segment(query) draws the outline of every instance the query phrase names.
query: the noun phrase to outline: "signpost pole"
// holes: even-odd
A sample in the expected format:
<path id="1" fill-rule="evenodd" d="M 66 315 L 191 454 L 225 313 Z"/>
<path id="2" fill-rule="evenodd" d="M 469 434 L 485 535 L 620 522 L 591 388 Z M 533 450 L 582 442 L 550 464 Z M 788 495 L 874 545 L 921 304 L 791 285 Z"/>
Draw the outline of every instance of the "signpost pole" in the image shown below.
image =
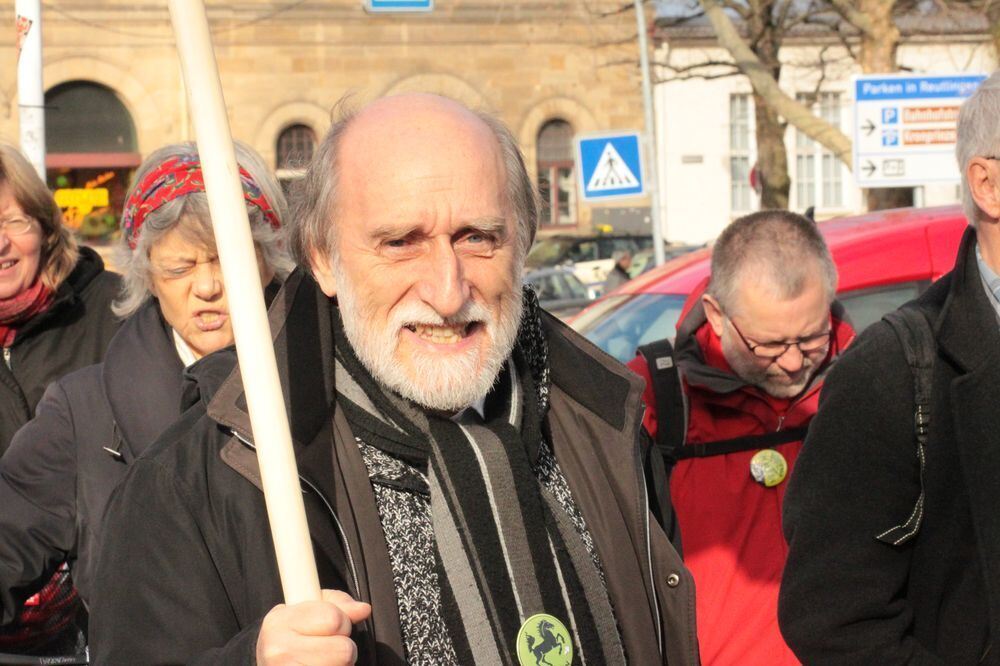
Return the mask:
<path id="1" fill-rule="evenodd" d="M 41 0 L 16 0 L 15 6 L 17 39 L 20 49 L 17 65 L 17 82 L 19 113 L 20 146 L 22 151 L 38 173 L 42 180 L 46 182 L 45 149 L 44 97 L 42 73 L 42 39 Z"/>
<path id="2" fill-rule="evenodd" d="M 648 175 L 646 176 L 651 200 L 651 222 L 655 263 L 658 267 L 664 263 L 665 255 L 662 236 L 663 232 L 660 221 L 660 210 L 657 175 L 657 148 L 653 99 L 647 41 L 646 23 L 643 5 L 643 0 L 634 0 L 638 34 L 644 107 L 645 123 L 644 143 L 646 147 L 647 163 L 646 167 Z"/>

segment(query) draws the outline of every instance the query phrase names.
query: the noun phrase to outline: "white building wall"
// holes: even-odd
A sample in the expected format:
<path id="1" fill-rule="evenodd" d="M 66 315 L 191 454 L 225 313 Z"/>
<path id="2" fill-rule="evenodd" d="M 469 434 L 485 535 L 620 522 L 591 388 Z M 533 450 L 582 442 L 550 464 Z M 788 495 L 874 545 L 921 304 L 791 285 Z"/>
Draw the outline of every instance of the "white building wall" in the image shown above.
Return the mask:
<path id="1" fill-rule="evenodd" d="M 713 239 L 730 221 L 751 210 L 734 210 L 730 198 L 730 96 L 736 94 L 751 94 L 749 81 L 741 75 L 722 78 L 666 81 L 657 85 L 654 93 L 657 117 L 658 180 L 665 237 L 673 241 L 700 243 Z M 934 43 L 906 44 L 900 48 L 898 60 L 902 66 L 916 73 L 990 73 L 996 66 L 991 49 L 984 43 Z M 839 93 L 841 128 L 850 137 L 853 132 L 853 102 L 850 77 L 859 71 L 845 54 L 829 47 L 823 54 L 828 67 L 819 91 Z M 790 95 L 817 90 L 819 47 L 793 46 L 782 50 L 783 67 L 780 85 Z M 820 219 L 865 211 L 865 203 L 849 169 L 841 166 L 842 203 L 835 206 L 825 206 L 817 195 L 816 217 Z M 657 62 L 664 62 L 669 54 L 675 66 L 707 60 L 728 61 L 727 53 L 720 48 L 676 47 L 671 54 L 664 44 L 658 49 Z M 925 187 L 917 196 L 927 206 L 958 202 L 958 183 Z M 803 212 L 796 192 L 796 129 L 789 126 L 786 136 L 789 169 L 792 180 L 790 209 Z M 754 161 L 752 99 L 749 111 L 751 165 Z M 752 193 L 750 209 L 756 209 L 760 200 Z M 659 78 L 664 79 L 669 75 L 661 70 Z"/>

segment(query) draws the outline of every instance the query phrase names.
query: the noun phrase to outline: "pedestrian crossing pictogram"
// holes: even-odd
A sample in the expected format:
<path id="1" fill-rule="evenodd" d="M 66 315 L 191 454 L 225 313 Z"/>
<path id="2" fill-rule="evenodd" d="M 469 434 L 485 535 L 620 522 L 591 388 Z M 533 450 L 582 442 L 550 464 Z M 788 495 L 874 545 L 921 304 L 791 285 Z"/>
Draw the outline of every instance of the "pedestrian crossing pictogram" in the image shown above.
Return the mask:
<path id="1" fill-rule="evenodd" d="M 639 182 L 612 144 L 608 142 L 605 146 L 600 158 L 588 185 L 587 189 L 593 191 L 601 191 L 640 186 Z"/>
<path id="2" fill-rule="evenodd" d="M 605 133 L 577 138 L 577 161 L 582 197 L 585 201 L 606 200 L 613 198 L 643 196 L 645 192 L 640 137 L 639 132 L 622 132 L 618 133 Z"/>

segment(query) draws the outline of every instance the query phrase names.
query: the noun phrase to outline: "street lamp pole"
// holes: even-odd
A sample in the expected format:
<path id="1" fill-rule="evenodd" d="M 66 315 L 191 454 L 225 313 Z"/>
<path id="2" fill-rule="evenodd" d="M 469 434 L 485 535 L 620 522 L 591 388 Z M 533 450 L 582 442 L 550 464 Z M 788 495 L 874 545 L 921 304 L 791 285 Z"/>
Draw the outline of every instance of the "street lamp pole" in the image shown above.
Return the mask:
<path id="1" fill-rule="evenodd" d="M 634 0 L 638 32 L 645 121 L 645 129 L 644 136 L 648 187 L 651 199 L 651 220 L 655 262 L 658 267 L 665 262 L 663 234 L 660 218 L 659 191 L 657 176 L 657 150 L 652 88 L 648 52 L 646 23 L 642 0 Z"/>

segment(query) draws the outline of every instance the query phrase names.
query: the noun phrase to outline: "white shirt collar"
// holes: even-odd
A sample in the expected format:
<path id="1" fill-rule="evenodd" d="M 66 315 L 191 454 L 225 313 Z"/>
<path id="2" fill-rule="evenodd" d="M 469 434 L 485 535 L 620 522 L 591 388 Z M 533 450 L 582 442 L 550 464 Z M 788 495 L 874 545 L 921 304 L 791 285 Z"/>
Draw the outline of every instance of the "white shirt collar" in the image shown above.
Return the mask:
<path id="1" fill-rule="evenodd" d="M 199 359 L 180 335 L 175 329 L 171 329 L 173 334 L 174 343 L 179 357 L 186 369 Z"/>

